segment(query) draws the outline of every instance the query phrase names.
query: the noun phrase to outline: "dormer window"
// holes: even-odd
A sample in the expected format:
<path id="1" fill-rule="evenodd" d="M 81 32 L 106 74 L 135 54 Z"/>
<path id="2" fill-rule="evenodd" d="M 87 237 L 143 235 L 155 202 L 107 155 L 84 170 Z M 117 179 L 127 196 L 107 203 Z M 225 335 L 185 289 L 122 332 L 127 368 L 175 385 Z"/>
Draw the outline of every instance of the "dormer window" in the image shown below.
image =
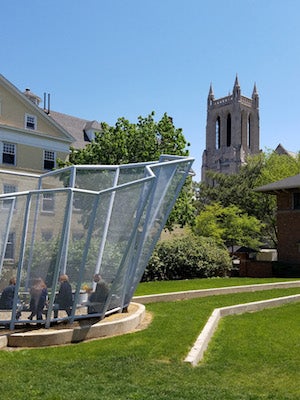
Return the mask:
<path id="1" fill-rule="evenodd" d="M 94 139 L 95 141 L 95 136 L 96 132 L 100 132 L 102 129 L 102 128 L 101 124 L 96 121 L 87 121 L 84 128 L 84 132 L 89 141 L 92 142 Z"/>
<path id="2" fill-rule="evenodd" d="M 37 120 L 36 116 L 28 114 L 25 114 L 25 128 L 27 129 L 36 130 L 37 128 Z"/>
<path id="3" fill-rule="evenodd" d="M 90 142 L 93 142 L 91 141 L 95 140 L 95 131 L 91 129 L 86 131 L 85 132 Z"/>

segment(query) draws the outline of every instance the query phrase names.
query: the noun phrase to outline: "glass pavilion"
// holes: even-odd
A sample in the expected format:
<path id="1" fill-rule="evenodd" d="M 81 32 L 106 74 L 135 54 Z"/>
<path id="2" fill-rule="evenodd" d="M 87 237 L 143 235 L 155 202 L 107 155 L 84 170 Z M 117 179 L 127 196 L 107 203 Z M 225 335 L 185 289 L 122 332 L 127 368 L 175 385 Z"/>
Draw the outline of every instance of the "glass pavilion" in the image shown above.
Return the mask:
<path id="1" fill-rule="evenodd" d="M 101 318 L 113 312 L 120 312 L 128 306 L 146 267 L 154 247 L 160 236 L 170 212 L 191 169 L 193 158 L 173 156 L 160 156 L 160 161 L 116 166 L 88 165 L 72 166 L 50 172 L 39 177 L 37 189 L 0 195 L 0 292 L 4 290 L 12 276 L 16 276 L 16 281 L 12 305 L 11 309 L 0 309 L 0 325 L 9 325 L 10 329 L 14 329 L 16 325 L 27 323 L 33 324 L 39 323 L 48 328 L 52 322 L 66 320 L 70 322 L 88 317 L 89 294 L 95 290 L 94 274 L 100 274 L 109 289 L 105 300 L 94 316 Z M 41 277 L 47 285 L 48 296 L 42 319 L 29 321 L 30 289 L 34 280 Z M 55 299 L 59 286 L 59 276 L 66 273 L 72 288 L 73 300 L 70 316 L 61 310 L 54 319 Z"/>

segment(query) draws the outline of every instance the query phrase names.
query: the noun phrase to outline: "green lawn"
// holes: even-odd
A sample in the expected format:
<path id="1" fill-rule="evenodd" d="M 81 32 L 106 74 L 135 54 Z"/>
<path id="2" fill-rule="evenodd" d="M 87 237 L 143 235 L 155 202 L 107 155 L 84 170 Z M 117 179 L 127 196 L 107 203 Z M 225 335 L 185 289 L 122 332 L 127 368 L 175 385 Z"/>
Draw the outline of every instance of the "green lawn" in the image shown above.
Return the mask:
<path id="1" fill-rule="evenodd" d="M 223 320 L 202 362 L 195 369 L 183 361 L 185 357 L 213 309 L 218 307 L 300 293 L 300 288 L 225 295 L 168 303 L 156 303 L 147 305 L 147 310 L 153 314 L 153 321 L 147 329 L 126 335 L 62 347 L 11 351 L 0 351 L 0 361 L 2 368 L 0 376 L 1 392 L 1 399 L 65 399 L 89 399 L 188 400 L 253 400 L 260 399 L 277 400 L 300 399 L 300 342 L 299 337 L 300 315 L 300 303 L 288 305 L 255 313 L 227 317 Z"/>
<path id="2" fill-rule="evenodd" d="M 198 279 L 171 281 L 164 281 L 144 282 L 139 284 L 135 293 L 136 296 L 147 295 L 152 294 L 167 293 L 179 291 L 204 289 L 219 288 L 230 286 L 237 286 L 259 284 L 280 282 L 296 280 L 300 280 L 300 278 L 296 279 L 288 278 L 290 279 L 278 278 L 210 278 L 208 279 Z"/>

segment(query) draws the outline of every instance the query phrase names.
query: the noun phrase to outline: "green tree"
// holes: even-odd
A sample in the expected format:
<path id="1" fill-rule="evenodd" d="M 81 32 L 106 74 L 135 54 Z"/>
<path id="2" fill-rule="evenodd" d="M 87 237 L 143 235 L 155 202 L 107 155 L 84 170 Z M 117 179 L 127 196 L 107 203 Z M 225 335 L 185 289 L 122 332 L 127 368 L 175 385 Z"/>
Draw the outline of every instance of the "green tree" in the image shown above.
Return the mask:
<path id="1" fill-rule="evenodd" d="M 258 219 L 245 213 L 235 205 L 231 205 L 227 207 L 223 207 L 220 203 L 216 202 L 206 206 L 196 218 L 195 225 L 193 228 L 194 233 L 200 236 L 209 237 L 213 237 L 217 243 L 232 247 L 232 251 L 234 245 L 244 245 L 255 249 L 259 247 L 260 243 L 259 239 L 261 230 L 263 225 Z"/>
<path id="2" fill-rule="evenodd" d="M 254 190 L 260 186 L 300 173 L 300 158 L 299 154 L 294 156 L 284 155 L 280 155 L 273 151 L 267 151 L 255 156 L 248 157 L 247 164 L 243 165 L 237 174 L 227 175 L 219 173 L 209 172 L 210 184 L 202 183 L 196 185 L 197 198 L 195 205 L 199 213 L 208 204 L 218 202 L 224 207 L 235 205 L 250 216 L 254 216 L 263 223 L 262 236 L 261 240 L 265 241 L 276 246 L 277 242 L 276 217 L 276 200 L 275 196 L 261 193 Z"/>
<path id="3" fill-rule="evenodd" d="M 155 113 L 153 112 L 146 117 L 138 117 L 138 123 L 131 123 L 125 118 L 119 118 L 114 126 L 110 126 L 105 123 L 101 123 L 103 129 L 96 134 L 95 140 L 88 144 L 82 149 L 76 149 L 71 147 L 71 152 L 67 163 L 60 162 L 60 166 L 76 164 L 93 164 L 114 165 L 141 162 L 153 161 L 158 159 L 161 154 L 166 154 L 184 156 L 188 156 L 189 152 L 187 148 L 191 145 L 186 141 L 181 128 L 175 128 L 172 119 L 165 113 L 159 122 L 155 122 L 154 117 Z"/>
<path id="4" fill-rule="evenodd" d="M 59 167 L 76 164 L 91 164 L 114 165 L 143 162 L 158 160 L 161 154 L 184 156 L 189 156 L 188 148 L 190 145 L 186 140 L 181 129 L 174 126 L 172 118 L 165 113 L 159 121 L 155 122 L 154 117 L 155 113 L 153 112 L 146 117 L 138 117 L 138 123 L 132 123 L 124 118 L 119 118 L 114 126 L 110 126 L 106 123 L 102 123 L 102 130 L 95 135 L 95 140 L 88 144 L 82 149 L 71 148 L 71 151 L 68 162 L 59 161 Z M 191 179 L 188 179 L 165 227 L 171 230 L 175 222 L 182 226 L 193 221 L 194 217 L 194 208 L 192 198 Z"/>
<path id="5" fill-rule="evenodd" d="M 256 182 L 257 185 L 262 185 L 274 182 L 300 173 L 300 153 L 290 155 L 286 154 L 281 155 L 273 151 L 268 151 L 261 154 L 260 157 L 262 160 L 262 167 L 261 172 Z M 254 160 L 260 156 L 255 156 Z"/>

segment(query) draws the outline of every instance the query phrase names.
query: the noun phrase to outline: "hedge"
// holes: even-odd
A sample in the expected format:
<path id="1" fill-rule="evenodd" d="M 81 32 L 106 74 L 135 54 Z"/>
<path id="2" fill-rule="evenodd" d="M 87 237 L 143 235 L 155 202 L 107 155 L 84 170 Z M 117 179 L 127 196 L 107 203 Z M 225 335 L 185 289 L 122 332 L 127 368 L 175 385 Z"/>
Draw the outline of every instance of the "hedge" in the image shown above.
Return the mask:
<path id="1" fill-rule="evenodd" d="M 187 235 L 159 242 L 156 247 L 145 271 L 141 281 L 166 280 L 201 278 L 225 276 L 231 268 L 231 259 L 226 248 L 219 245 L 211 238 L 197 236 L 192 234 Z"/>

